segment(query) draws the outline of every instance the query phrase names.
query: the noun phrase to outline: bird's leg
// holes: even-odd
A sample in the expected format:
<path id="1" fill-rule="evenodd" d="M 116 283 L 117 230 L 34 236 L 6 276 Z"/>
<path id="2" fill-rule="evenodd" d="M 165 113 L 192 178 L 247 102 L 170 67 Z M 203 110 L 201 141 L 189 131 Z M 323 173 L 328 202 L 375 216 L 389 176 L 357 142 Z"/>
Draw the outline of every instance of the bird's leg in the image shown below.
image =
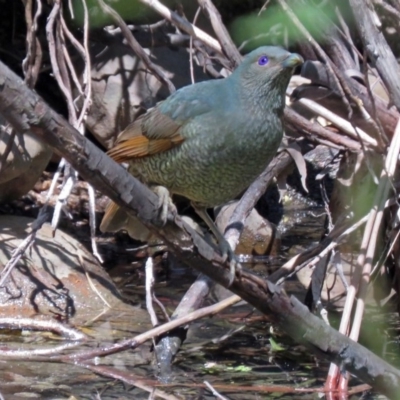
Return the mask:
<path id="1" fill-rule="evenodd" d="M 229 286 L 231 286 L 236 274 L 236 272 L 240 272 L 241 266 L 230 244 L 215 224 L 207 212 L 206 208 L 199 206 L 193 202 L 191 204 L 198 215 L 200 216 L 210 229 L 212 231 L 218 242 L 220 251 L 224 259 L 224 260 L 228 259 L 230 263 L 230 275 Z"/>
<path id="2" fill-rule="evenodd" d="M 177 211 L 176 207 L 173 203 L 169 192 L 168 189 L 163 186 L 159 186 L 153 185 L 155 186 L 151 186 L 151 190 L 156 194 L 157 194 L 159 200 L 158 207 L 160 209 L 160 213 L 159 217 L 163 227 L 166 224 L 168 215 L 168 211 L 171 210 L 171 212 L 175 214 Z"/>

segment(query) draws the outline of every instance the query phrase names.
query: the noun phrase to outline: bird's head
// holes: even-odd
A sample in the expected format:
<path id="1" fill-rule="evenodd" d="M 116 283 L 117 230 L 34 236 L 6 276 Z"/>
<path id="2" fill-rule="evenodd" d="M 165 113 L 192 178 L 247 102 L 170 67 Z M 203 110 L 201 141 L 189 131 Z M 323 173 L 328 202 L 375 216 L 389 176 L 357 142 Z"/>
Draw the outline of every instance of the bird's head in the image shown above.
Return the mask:
<path id="1" fill-rule="evenodd" d="M 263 46 L 249 53 L 244 59 L 242 63 L 233 74 L 241 81 L 241 84 L 258 92 L 269 91 L 272 89 L 277 89 L 284 92 L 286 89 L 294 69 L 303 63 L 303 58 L 298 54 L 289 52 L 282 48 L 273 46 Z"/>

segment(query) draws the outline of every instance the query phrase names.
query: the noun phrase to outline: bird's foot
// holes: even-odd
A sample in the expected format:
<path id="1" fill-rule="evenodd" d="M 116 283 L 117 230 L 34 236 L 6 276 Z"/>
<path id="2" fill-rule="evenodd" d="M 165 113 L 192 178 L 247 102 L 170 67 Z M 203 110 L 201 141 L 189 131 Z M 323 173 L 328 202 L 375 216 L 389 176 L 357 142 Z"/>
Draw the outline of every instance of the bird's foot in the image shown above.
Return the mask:
<path id="1" fill-rule="evenodd" d="M 162 227 L 166 224 L 168 216 L 168 212 L 170 211 L 174 214 L 178 213 L 176 207 L 173 203 L 169 192 L 168 189 L 162 186 L 154 186 L 153 185 L 152 190 L 155 194 L 157 194 L 159 201 L 158 205 L 160 212 L 159 217 Z"/>
<path id="2" fill-rule="evenodd" d="M 228 260 L 230 267 L 230 276 L 228 286 L 229 287 L 231 286 L 237 274 L 240 278 L 242 267 L 239 261 L 237 256 L 234 252 L 229 242 L 222 236 L 217 239 L 219 239 L 219 248 L 223 257 L 224 261 Z"/>
<path id="3" fill-rule="evenodd" d="M 208 214 L 205 208 L 200 206 L 194 202 L 191 203 L 196 212 L 203 220 L 208 226 L 214 234 L 218 242 L 220 251 L 224 261 L 228 260 L 230 265 L 230 276 L 228 286 L 229 287 L 231 286 L 236 276 L 237 273 L 240 278 L 242 267 L 235 254 L 230 243 L 229 242 L 220 231 Z"/>

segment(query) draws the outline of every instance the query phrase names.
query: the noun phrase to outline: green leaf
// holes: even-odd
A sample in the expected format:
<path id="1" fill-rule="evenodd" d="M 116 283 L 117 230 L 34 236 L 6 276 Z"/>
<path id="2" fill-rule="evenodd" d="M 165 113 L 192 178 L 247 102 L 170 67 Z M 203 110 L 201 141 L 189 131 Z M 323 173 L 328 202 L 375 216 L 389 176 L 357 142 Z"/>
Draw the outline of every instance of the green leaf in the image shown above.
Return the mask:
<path id="1" fill-rule="evenodd" d="M 281 346 L 276 342 L 275 341 L 271 336 L 269 339 L 269 341 L 271 346 L 271 350 L 276 352 L 279 351 L 284 351 L 285 349 L 285 348 Z"/>

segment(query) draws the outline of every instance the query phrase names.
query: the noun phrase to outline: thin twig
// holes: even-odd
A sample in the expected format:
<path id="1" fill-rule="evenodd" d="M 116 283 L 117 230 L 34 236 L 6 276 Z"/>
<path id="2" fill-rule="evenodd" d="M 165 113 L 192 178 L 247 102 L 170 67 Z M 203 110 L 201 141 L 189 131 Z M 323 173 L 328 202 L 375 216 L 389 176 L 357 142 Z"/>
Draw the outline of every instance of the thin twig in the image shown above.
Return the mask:
<path id="1" fill-rule="evenodd" d="M 361 143 L 343 135 L 338 134 L 329 130 L 316 122 L 310 121 L 289 107 L 285 107 L 284 113 L 286 125 L 290 125 L 297 131 L 299 130 L 307 134 L 309 140 L 324 142 L 332 147 L 350 150 L 351 151 L 357 151 L 361 150 Z"/>
<path id="2" fill-rule="evenodd" d="M 221 15 L 211 0 L 198 0 L 199 4 L 206 13 L 210 20 L 214 31 L 221 45 L 222 50 L 228 59 L 231 63 L 233 68 L 237 67 L 241 63 L 242 57 L 239 52 L 236 46 L 233 42 L 225 26 L 222 21 Z"/>
<path id="3" fill-rule="evenodd" d="M 221 400 L 230 400 L 227 397 L 223 396 L 207 381 L 203 381 L 203 382 L 206 386 L 212 393 L 212 395 Z"/>
<path id="4" fill-rule="evenodd" d="M 10 258 L 7 263 L 2 270 L 0 276 L 0 287 L 3 286 L 6 280 L 10 274 L 12 270 L 19 261 L 24 254 L 27 249 L 32 245 L 35 239 L 37 232 L 41 229 L 42 225 L 46 222 L 48 216 L 47 211 L 47 207 L 42 207 L 37 218 L 32 225 L 31 232 L 12 253 Z"/>
<path id="5" fill-rule="evenodd" d="M 56 80 L 67 102 L 68 111 L 71 124 L 75 126 L 74 122 L 76 121 L 76 113 L 71 93 L 63 79 L 60 72 L 59 61 L 57 55 L 57 51 L 58 43 L 56 44 L 54 33 L 54 26 L 56 18 L 58 18 L 60 14 L 60 5 L 59 0 L 54 2 L 53 8 L 49 15 L 46 27 L 46 31 L 49 48 L 49 53 L 53 72 Z"/>
<path id="6" fill-rule="evenodd" d="M 189 59 L 190 71 L 191 81 L 193 85 L 195 82 L 194 72 L 193 61 L 193 36 L 190 36 L 189 47 L 189 52 L 190 57 Z M 191 24 L 195 25 L 197 21 L 197 19 L 201 11 L 201 9 L 199 6 L 198 8 L 193 19 L 193 23 Z"/>
<path id="7" fill-rule="evenodd" d="M 81 344 L 77 341 L 63 344 L 48 348 L 48 347 L 44 348 L 24 349 L 19 348 L 15 349 L 4 346 L 0 347 L 0 358 L 9 359 L 21 359 L 25 361 L 27 360 L 41 358 L 46 356 L 49 357 L 56 355 L 56 356 L 60 355 L 62 351 L 73 348 Z"/>
<path id="8" fill-rule="evenodd" d="M 92 251 L 93 255 L 97 258 L 100 263 L 103 263 L 103 259 L 101 255 L 98 250 L 96 239 L 96 207 L 95 203 L 96 201 L 95 190 L 90 184 L 86 183 L 88 193 L 89 205 L 88 210 L 89 208 L 89 217 L 90 235 Z"/>
<path id="9" fill-rule="evenodd" d="M 218 53 L 222 55 L 222 49 L 220 44 L 216 40 L 200 29 L 193 25 L 188 21 L 177 13 L 171 10 L 157 0 L 140 0 L 141 3 L 145 4 L 162 16 L 164 18 L 173 23 L 180 29 L 187 33 L 191 36 L 198 39 Z"/>
<path id="10" fill-rule="evenodd" d="M 146 303 L 146 307 L 149 314 L 152 325 L 154 327 L 158 325 L 158 319 L 153 306 L 153 296 L 154 274 L 153 263 L 153 259 L 151 256 L 147 258 L 145 266 L 145 274 L 146 278 L 145 281 Z"/>
<path id="11" fill-rule="evenodd" d="M 33 318 L 24 318 L 4 317 L 0 317 L 0 326 L 2 329 L 6 328 L 10 329 L 29 330 L 35 330 L 51 332 L 55 333 L 61 336 L 66 339 L 76 341 L 80 341 L 87 340 L 87 336 L 85 334 L 78 330 L 65 325 L 53 319 L 46 320 Z"/>
<path id="12" fill-rule="evenodd" d="M 171 321 L 140 334 L 133 338 L 125 340 L 110 346 L 103 347 L 99 347 L 93 350 L 81 352 L 59 357 L 52 357 L 52 359 L 62 359 L 63 361 L 74 360 L 82 360 L 116 353 L 122 351 L 135 348 L 147 341 L 152 339 L 178 327 L 183 326 L 198 319 L 214 315 L 220 312 L 224 309 L 242 300 L 239 296 L 235 295 L 211 306 L 205 307 L 195 311 L 183 317 Z"/>
<path id="13" fill-rule="evenodd" d="M 42 50 L 40 42 L 37 37 L 38 20 L 42 12 L 42 5 L 41 0 L 36 1 L 37 8 L 33 20 L 32 19 L 32 0 L 25 0 L 25 20 L 27 24 L 26 37 L 27 50 L 26 55 L 22 63 L 22 67 L 25 75 L 25 81 L 29 87 L 34 87 L 38 77 L 42 60 Z"/>
<path id="14" fill-rule="evenodd" d="M 322 48 L 318 43 L 307 30 L 293 11 L 289 6 L 285 0 L 277 0 L 279 4 L 300 32 L 304 37 L 312 46 L 314 50 L 320 59 L 323 60 L 326 67 L 329 73 L 329 76 L 333 78 L 335 82 L 335 86 L 339 93 L 344 103 L 350 114 L 351 114 L 351 107 L 345 95 L 345 93 L 339 80 L 333 69 L 335 67 L 333 63 L 326 54 Z"/>
<path id="15" fill-rule="evenodd" d="M 105 306 L 109 309 L 112 307 L 96 287 L 87 270 L 84 262 L 83 255 L 81 250 L 77 250 L 77 254 L 81 267 L 84 272 L 89 285 L 93 292 L 98 296 Z"/>
<path id="16" fill-rule="evenodd" d="M 147 54 L 134 37 L 132 33 L 126 24 L 117 12 L 109 6 L 102 0 L 97 0 L 98 3 L 103 12 L 109 15 L 120 29 L 128 43 L 134 52 L 143 62 L 146 66 L 155 76 L 161 83 L 165 84 L 168 88 L 170 93 L 172 93 L 176 90 L 174 85 L 161 69 L 161 68 L 153 63 L 152 62 Z"/>
<path id="17" fill-rule="evenodd" d="M 86 3 L 86 0 L 82 0 L 83 7 L 84 11 L 84 26 L 83 49 L 83 57 L 85 64 L 85 68 L 83 74 L 83 82 L 85 91 L 84 96 L 84 100 L 77 123 L 78 128 L 85 119 L 87 115 L 92 99 L 92 90 L 91 67 L 91 60 L 89 50 L 89 15 Z M 94 215 L 94 208 L 93 210 L 92 210 Z M 91 195 L 89 192 L 89 196 Z M 94 197 L 92 200 L 94 201 Z"/>
<path id="18" fill-rule="evenodd" d="M 306 108 L 327 120 L 340 129 L 345 133 L 352 138 L 360 141 L 365 143 L 365 145 L 374 149 L 379 148 L 377 140 L 373 138 L 365 132 L 359 128 L 354 129 L 354 125 L 349 122 L 343 118 L 332 112 L 326 108 L 314 101 L 306 98 L 302 98 L 296 101 L 302 105 Z"/>

